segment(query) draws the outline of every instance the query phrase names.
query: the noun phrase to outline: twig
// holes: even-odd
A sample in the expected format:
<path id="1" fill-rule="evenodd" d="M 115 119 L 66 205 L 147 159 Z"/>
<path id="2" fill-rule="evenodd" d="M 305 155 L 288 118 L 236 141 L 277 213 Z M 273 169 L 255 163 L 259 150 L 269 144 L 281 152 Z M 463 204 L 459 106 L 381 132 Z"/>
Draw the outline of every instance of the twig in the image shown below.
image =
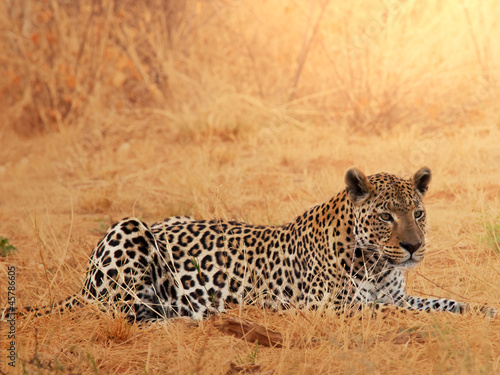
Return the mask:
<path id="1" fill-rule="evenodd" d="M 325 12 L 324 12 L 330 1 L 331 0 L 326 0 L 321 9 L 320 14 L 317 19 L 312 32 L 308 39 L 307 34 L 307 29 L 304 37 L 301 50 L 299 56 L 297 69 L 295 73 L 294 79 L 290 90 L 290 94 L 288 100 L 289 101 L 294 100 L 295 91 L 304 66 L 305 64 L 306 58 L 311 47 L 312 41 L 315 37 L 319 27 L 320 23 Z M 309 17 L 309 21 L 312 17 L 314 3 L 311 7 L 311 16 Z"/>

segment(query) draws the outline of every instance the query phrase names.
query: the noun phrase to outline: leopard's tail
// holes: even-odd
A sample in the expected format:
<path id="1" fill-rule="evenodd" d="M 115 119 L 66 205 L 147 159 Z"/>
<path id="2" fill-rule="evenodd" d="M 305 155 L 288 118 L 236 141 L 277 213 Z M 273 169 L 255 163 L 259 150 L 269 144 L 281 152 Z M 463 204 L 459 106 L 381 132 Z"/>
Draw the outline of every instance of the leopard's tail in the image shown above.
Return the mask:
<path id="1" fill-rule="evenodd" d="M 80 306 L 84 304 L 82 297 L 80 293 L 77 293 L 71 296 L 70 296 L 63 300 L 57 302 L 51 305 L 46 305 L 41 307 L 37 307 L 27 306 L 20 309 L 16 309 L 15 306 L 8 306 L 2 309 L 0 317 L 0 321 L 8 321 L 13 319 L 18 316 L 25 316 L 32 312 L 35 312 L 34 316 L 37 317 L 43 316 L 55 312 L 62 312 L 70 310 L 76 306 Z"/>

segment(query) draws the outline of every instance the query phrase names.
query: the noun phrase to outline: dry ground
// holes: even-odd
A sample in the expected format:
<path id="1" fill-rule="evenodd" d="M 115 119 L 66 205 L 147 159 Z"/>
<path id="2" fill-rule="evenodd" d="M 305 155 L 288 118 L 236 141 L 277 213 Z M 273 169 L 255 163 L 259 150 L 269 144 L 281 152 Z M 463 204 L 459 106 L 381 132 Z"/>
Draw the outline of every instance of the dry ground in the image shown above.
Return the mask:
<path id="1" fill-rule="evenodd" d="M 494 1 L 433 2 L 389 1 L 330 2 L 230 1 L 180 1 L 171 5 L 151 0 L 139 7 L 133 2 L 104 1 L 78 6 L 66 1 L 18 2 L 6 0 L 0 6 L 2 28 L 0 79 L 0 235 L 18 250 L 0 258 L 0 306 L 7 300 L 7 267 L 16 268 L 16 306 L 38 305 L 67 296 L 78 289 L 84 275 L 87 257 L 107 227 L 124 216 L 135 215 L 150 223 L 172 215 L 190 215 L 199 218 L 221 217 L 265 224 L 282 224 L 343 189 L 343 173 L 354 164 L 369 174 L 384 171 L 409 176 L 425 164 L 435 173 L 427 201 L 430 248 L 425 262 L 409 276 L 409 289 L 413 294 L 448 297 L 500 307 L 500 255 L 496 236 L 500 236 L 500 151 L 498 45 L 500 6 Z M 252 308 L 236 309 L 229 313 L 282 334 L 282 347 L 268 347 L 231 336 L 220 329 L 221 316 L 197 324 L 176 320 L 149 326 L 133 325 L 86 307 L 67 314 L 17 320 L 15 369 L 7 366 L 7 325 L 1 325 L 0 369 L 7 373 L 179 373 L 220 374 L 244 372 L 268 374 L 373 373 L 500 373 L 500 319 L 444 314 L 389 315 L 385 320 L 293 311 L 278 313 Z"/>

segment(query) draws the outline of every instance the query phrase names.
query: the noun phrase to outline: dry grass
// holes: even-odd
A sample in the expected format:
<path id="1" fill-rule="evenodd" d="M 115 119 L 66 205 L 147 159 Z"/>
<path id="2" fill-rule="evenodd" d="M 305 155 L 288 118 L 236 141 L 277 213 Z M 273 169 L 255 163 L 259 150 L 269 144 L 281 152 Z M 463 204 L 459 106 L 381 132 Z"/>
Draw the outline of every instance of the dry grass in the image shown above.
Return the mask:
<path id="1" fill-rule="evenodd" d="M 245 1 L 190 1 L 166 2 L 151 0 L 142 3 L 101 1 L 79 6 L 71 2 L 52 0 L 37 2 L 1 1 L 0 128 L 0 234 L 19 250 L 0 261 L 0 304 L 5 304 L 7 266 L 17 267 L 17 305 L 37 305 L 66 296 L 79 288 L 90 251 L 110 223 L 133 214 L 151 222 L 173 215 L 234 218 L 255 223 L 281 224 L 342 189 L 345 169 L 354 164 L 368 173 L 387 171 L 409 176 L 423 164 L 431 167 L 435 175 L 427 201 L 431 247 L 425 263 L 409 277 L 409 289 L 417 294 L 446 296 L 500 307 L 500 257 L 494 236 L 500 234 L 500 155 L 498 43 L 500 7 L 495 1 L 426 2 L 398 1 L 315 2 Z M 392 315 L 384 320 L 339 318 L 332 314 L 286 312 L 278 314 L 252 308 L 230 312 L 283 335 L 283 348 L 267 348 L 226 334 L 217 328 L 219 316 L 196 325 L 178 320 L 141 328 L 88 308 L 65 314 L 17 321 L 17 372 L 40 373 L 276 373 L 500 373 L 500 320 L 442 314 Z M 2 326 L 0 370 L 9 371 L 5 361 L 5 330 Z"/>

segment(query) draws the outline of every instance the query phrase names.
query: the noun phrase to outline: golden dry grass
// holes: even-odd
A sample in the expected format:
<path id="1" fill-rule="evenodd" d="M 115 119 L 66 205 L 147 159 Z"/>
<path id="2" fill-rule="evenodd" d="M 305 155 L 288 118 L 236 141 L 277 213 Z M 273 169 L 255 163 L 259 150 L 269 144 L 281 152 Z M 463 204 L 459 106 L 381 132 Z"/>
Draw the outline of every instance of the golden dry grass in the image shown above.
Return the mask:
<path id="1" fill-rule="evenodd" d="M 0 234 L 19 250 L 0 261 L 0 305 L 6 302 L 7 266 L 16 266 L 17 306 L 38 305 L 65 297 L 79 288 L 90 252 L 110 223 L 132 214 L 151 222 L 173 215 L 190 215 L 200 218 L 222 217 L 267 224 L 283 223 L 343 189 L 344 170 L 354 164 L 368 173 L 386 171 L 408 176 L 426 164 L 435 174 L 427 200 L 430 249 L 424 264 L 409 276 L 409 290 L 415 294 L 448 297 L 500 307 L 500 255 L 493 235 L 500 233 L 500 153 L 498 44 L 500 7 L 495 1 L 423 2 L 401 1 L 310 2 L 250 1 L 178 1 L 169 5 L 153 0 L 142 3 L 102 1 L 80 6 L 66 1 L 49 0 L 41 2 L 1 2 L 0 7 L 2 30 L 0 63 Z M 180 373 L 221 374 L 243 372 L 284 374 L 349 373 L 500 373 L 500 319 L 442 314 L 390 315 L 385 320 L 291 311 L 276 313 L 250 308 L 230 312 L 284 335 L 283 348 L 269 348 L 231 336 L 218 329 L 219 317 L 196 324 L 177 320 L 144 327 L 127 323 L 88 307 L 67 314 L 18 320 L 16 369 L 6 366 L 6 330 L 2 325 L 0 370 L 15 373 Z"/>

